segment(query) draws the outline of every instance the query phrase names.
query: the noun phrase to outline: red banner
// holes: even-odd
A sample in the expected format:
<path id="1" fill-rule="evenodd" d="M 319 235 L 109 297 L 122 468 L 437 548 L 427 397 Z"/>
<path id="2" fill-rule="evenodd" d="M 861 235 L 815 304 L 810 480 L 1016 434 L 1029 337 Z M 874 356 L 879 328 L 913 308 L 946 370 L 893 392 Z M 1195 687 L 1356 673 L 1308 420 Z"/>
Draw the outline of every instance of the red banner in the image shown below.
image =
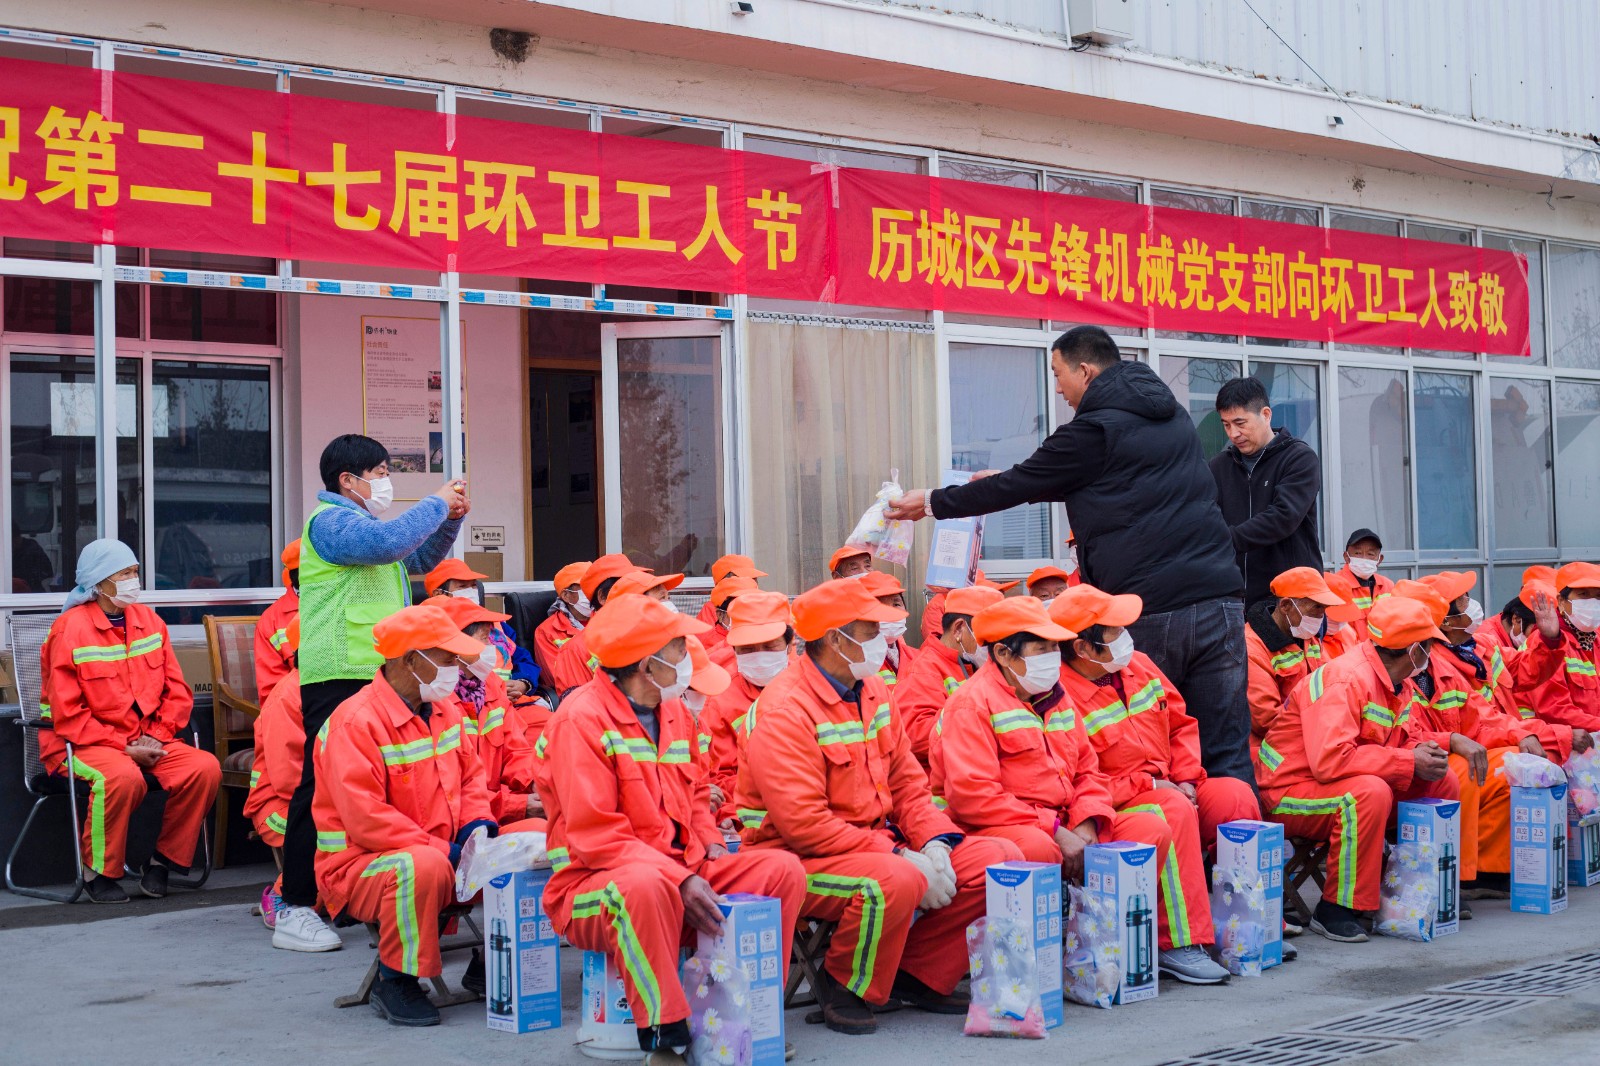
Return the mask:
<path id="1" fill-rule="evenodd" d="M 876 171 L 829 167 L 760 154 L 14 60 L 0 60 L 0 232 L 18 237 L 720 292 L 887 307 L 933 309 L 1206 332 L 1510 354 L 1529 350 L 1526 258 L 1510 253 Z"/>

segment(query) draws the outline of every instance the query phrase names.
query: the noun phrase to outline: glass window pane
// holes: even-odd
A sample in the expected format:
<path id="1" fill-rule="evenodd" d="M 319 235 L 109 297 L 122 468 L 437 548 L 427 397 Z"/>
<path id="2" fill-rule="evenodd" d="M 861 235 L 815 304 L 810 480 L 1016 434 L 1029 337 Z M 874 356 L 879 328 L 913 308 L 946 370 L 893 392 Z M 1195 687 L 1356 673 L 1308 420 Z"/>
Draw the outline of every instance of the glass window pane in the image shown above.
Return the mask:
<path id="1" fill-rule="evenodd" d="M 58 279 L 12 276 L 4 278 L 4 327 L 5 331 L 63 335 L 94 336 L 93 282 Z M 86 244 L 8 238 L 4 239 L 4 255 L 63 262 L 90 262 L 93 257 L 93 247 Z M 117 337 L 138 338 L 140 326 L 139 285 L 123 284 L 115 286 Z M 138 265 L 139 249 L 119 248 L 117 254 L 118 265 Z"/>
<path id="2" fill-rule="evenodd" d="M 1339 370 L 1338 396 L 1343 507 L 1343 534 L 1364 526 L 1377 532 L 1388 550 L 1401 550 L 1413 547 L 1410 480 L 1410 455 L 1406 374 L 1401 371 L 1345 366 Z"/>
<path id="3" fill-rule="evenodd" d="M 1556 419 L 1559 485 L 1557 515 L 1559 542 L 1563 548 L 1588 548 L 1600 545 L 1600 468 L 1595 461 L 1600 452 L 1600 382 L 1557 381 L 1556 386 Z"/>
<path id="4" fill-rule="evenodd" d="M 78 552 L 96 537 L 94 375 L 91 357 L 12 353 L 8 386 L 10 401 L 12 592 L 61 592 L 73 586 Z M 139 521 L 142 510 L 136 361 L 118 360 L 118 411 L 119 517 L 117 535 L 142 556 Z"/>
<path id="5" fill-rule="evenodd" d="M 1554 535 L 1549 382 L 1508 378 L 1491 378 L 1491 406 L 1492 490 L 1494 501 L 1494 548 L 1533 548 L 1554 546 Z"/>
<path id="6" fill-rule="evenodd" d="M 972 472 L 989 469 L 1005 469 L 1031 455 L 1046 434 L 1041 399 L 1043 362 L 1047 354 L 1039 349 L 1009 346 L 951 343 L 949 361 L 951 412 L 952 468 Z M 984 559 L 1034 559 L 1051 557 L 1048 504 L 1029 504 L 989 516 L 984 527 L 983 555 Z"/>
<path id="7" fill-rule="evenodd" d="M 1242 203 L 1241 216 L 1248 218 L 1302 225 L 1321 226 L 1321 214 L 1318 208 L 1309 206 L 1260 201 L 1245 199 Z"/>
<path id="8" fill-rule="evenodd" d="M 1248 372 L 1262 382 L 1267 391 L 1274 425 L 1286 428 L 1293 435 L 1309 444 L 1314 451 L 1321 455 L 1320 386 L 1318 368 L 1314 365 L 1255 360 L 1251 359 Z"/>
<path id="9" fill-rule="evenodd" d="M 1513 564 L 1494 565 L 1491 569 L 1491 577 L 1490 598 L 1482 601 L 1486 614 L 1490 617 L 1496 616 L 1508 601 L 1520 594 L 1522 583 L 1522 575 L 1526 567 L 1533 563 L 1518 562 Z M 1554 565 L 1554 560 L 1543 560 L 1548 564 Z"/>
<path id="10" fill-rule="evenodd" d="M 912 174 L 926 174 L 926 159 L 920 156 L 904 155 L 808 142 L 786 140 L 761 136 L 745 136 L 743 140 L 743 150 L 815 162 Z"/>
<path id="11" fill-rule="evenodd" d="M 711 563 L 723 553 L 724 513 L 721 366 L 721 339 L 716 336 L 692 337 L 618 337 L 617 347 L 622 523 L 622 549 L 636 564 L 664 573 L 709 574 Z"/>
<path id="12" fill-rule="evenodd" d="M 1233 197 L 1224 195 L 1202 193 L 1183 190 L 1155 187 L 1150 191 L 1153 206 L 1183 209 L 1231 216 L 1235 214 L 1235 202 Z"/>
<path id="13" fill-rule="evenodd" d="M 1039 189 L 1040 175 L 1038 171 L 1016 167 L 997 162 L 956 158 L 945 156 L 940 159 L 940 177 L 1006 186 L 1014 188 L 1034 190 Z"/>
<path id="14" fill-rule="evenodd" d="M 1465 229 L 1414 222 L 1406 222 L 1405 233 L 1406 238 L 1463 246 L 1473 246 L 1473 232 L 1469 229 Z"/>
<path id="15" fill-rule="evenodd" d="M 276 345 L 278 297 L 276 293 L 230 288 L 196 288 L 168 285 L 150 285 L 150 335 L 152 339 L 221 343 Z M 150 266 L 186 270 L 205 270 L 272 276 L 277 270 L 275 259 L 163 250 L 151 250 Z"/>
<path id="16" fill-rule="evenodd" d="M 1163 355 L 1160 362 L 1162 376 L 1179 401 L 1188 411 L 1197 428 L 1205 454 L 1208 459 L 1222 451 L 1229 443 L 1215 407 L 1216 396 L 1222 384 L 1241 375 L 1241 363 L 1231 360 L 1169 356 Z"/>
<path id="17" fill-rule="evenodd" d="M 1538 240 L 1485 234 L 1483 240 L 1485 247 L 1521 253 L 1528 258 L 1528 280 L 1530 304 L 1530 357 L 1490 355 L 1490 361 L 1517 364 L 1543 365 L 1546 361 L 1544 299 L 1544 244 Z"/>
<path id="18" fill-rule="evenodd" d="M 1399 220 L 1333 211 L 1330 215 L 1329 228 L 1387 236 L 1400 237 L 1401 227 Z"/>
<path id="19" fill-rule="evenodd" d="M 1551 359 L 1552 365 L 1585 369 L 1600 369 L 1600 250 L 1552 244 L 1550 248 Z"/>
<path id="20" fill-rule="evenodd" d="M 1046 188 L 1051 192 L 1129 203 L 1138 203 L 1140 187 L 1136 184 L 1061 174 L 1051 174 L 1047 176 Z"/>
<path id="21" fill-rule="evenodd" d="M 602 117 L 602 133 L 720 148 L 724 145 L 724 132 L 721 128 L 606 115 Z"/>
<path id="22" fill-rule="evenodd" d="M 150 418 L 154 460 L 155 583 L 158 590 L 276 586 L 279 569 L 272 538 L 272 460 L 270 374 L 266 366 L 159 361 L 153 365 Z"/>
<path id="23" fill-rule="evenodd" d="M 1419 545 L 1422 549 L 1471 549 L 1477 547 L 1476 455 L 1474 427 L 1473 380 L 1470 375 L 1418 372 L 1415 379 L 1415 407 L 1417 458 Z"/>

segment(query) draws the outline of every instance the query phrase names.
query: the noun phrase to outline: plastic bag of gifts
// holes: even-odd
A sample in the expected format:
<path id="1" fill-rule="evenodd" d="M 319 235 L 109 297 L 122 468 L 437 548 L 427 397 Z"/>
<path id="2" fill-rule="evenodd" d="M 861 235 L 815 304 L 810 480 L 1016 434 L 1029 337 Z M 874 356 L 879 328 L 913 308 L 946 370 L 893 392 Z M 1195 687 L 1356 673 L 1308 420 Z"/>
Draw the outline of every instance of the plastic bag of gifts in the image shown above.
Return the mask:
<path id="1" fill-rule="evenodd" d="M 1121 935 L 1114 901 L 1097 893 L 1089 893 L 1076 885 L 1068 885 L 1071 910 L 1064 933 L 1064 992 L 1067 999 L 1086 1005 L 1107 1008 L 1111 1007 L 1123 977 Z"/>
<path id="2" fill-rule="evenodd" d="M 883 483 L 872 504 L 862 516 L 845 542 L 846 547 L 858 548 L 894 564 L 905 566 L 909 561 L 915 524 L 908 521 L 890 521 L 886 513 L 888 504 L 904 493 L 898 482 L 898 470 L 890 470 L 890 480 Z"/>
<path id="3" fill-rule="evenodd" d="M 1502 774 L 1512 786 L 1529 788 L 1547 788 L 1567 783 L 1567 779 L 1561 767 L 1544 758 L 1522 752 L 1512 752 L 1504 757 L 1502 765 L 1496 772 Z"/>
<path id="4" fill-rule="evenodd" d="M 689 1061 L 697 1066 L 749 1066 L 754 1057 L 749 979 L 735 960 L 724 951 L 703 947 L 683 964 L 680 976 L 690 1004 L 691 1043 L 688 1052 Z"/>
<path id="5" fill-rule="evenodd" d="M 1032 925 L 1013 918 L 981 917 L 968 926 L 966 933 L 970 975 L 970 1002 L 964 1029 L 964 1035 L 1014 1037 L 1041 1039 L 1047 1036 L 1038 981 Z"/>
<path id="6" fill-rule="evenodd" d="M 1269 915 L 1266 899 L 1266 883 L 1259 870 L 1242 871 L 1218 867 L 1213 872 L 1212 912 L 1216 933 L 1216 943 L 1222 964 L 1235 976 L 1259 976 L 1262 972 L 1262 955 L 1268 936 Z"/>
<path id="7" fill-rule="evenodd" d="M 1388 854 L 1381 885 L 1379 909 L 1373 930 L 1384 935 L 1422 942 L 1432 941 L 1438 893 L 1438 865 L 1441 853 L 1439 846 L 1431 843 L 1408 843 L 1395 846 Z"/>
<path id="8" fill-rule="evenodd" d="M 1570 786 L 1568 797 L 1581 818 L 1600 811 L 1600 749 L 1592 748 L 1580 754 L 1573 754 L 1563 766 Z"/>
<path id="9" fill-rule="evenodd" d="M 456 892 L 459 902 L 471 901 L 494 878 L 503 874 L 523 871 L 547 864 L 546 835 L 540 832 L 512 833 L 490 838 L 485 827 L 479 826 L 462 846 L 456 874 Z"/>

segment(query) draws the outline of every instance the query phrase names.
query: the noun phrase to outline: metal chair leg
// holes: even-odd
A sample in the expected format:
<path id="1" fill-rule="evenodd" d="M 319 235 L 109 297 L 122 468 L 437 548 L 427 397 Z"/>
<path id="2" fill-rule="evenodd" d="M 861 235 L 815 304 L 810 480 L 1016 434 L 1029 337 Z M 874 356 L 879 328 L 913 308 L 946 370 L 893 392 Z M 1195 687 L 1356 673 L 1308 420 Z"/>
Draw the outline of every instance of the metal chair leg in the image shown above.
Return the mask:
<path id="1" fill-rule="evenodd" d="M 73 852 L 75 857 L 76 881 L 71 891 L 21 885 L 16 882 L 13 872 L 14 864 L 38 812 L 51 796 L 37 796 L 6 860 L 5 879 L 8 890 L 16 894 L 67 904 L 75 902 L 84 891 L 86 881 L 81 860 L 81 849 L 80 838 L 77 832 L 76 802 L 74 793 L 70 789 L 67 797 L 74 810 L 73 822 L 75 831 L 73 839 Z"/>
<path id="2" fill-rule="evenodd" d="M 201 873 L 197 876 L 171 877 L 169 883 L 174 886 L 190 889 L 199 889 L 207 882 L 213 870 L 212 855 L 206 822 L 201 822 L 201 838 L 195 853 L 202 861 Z"/>

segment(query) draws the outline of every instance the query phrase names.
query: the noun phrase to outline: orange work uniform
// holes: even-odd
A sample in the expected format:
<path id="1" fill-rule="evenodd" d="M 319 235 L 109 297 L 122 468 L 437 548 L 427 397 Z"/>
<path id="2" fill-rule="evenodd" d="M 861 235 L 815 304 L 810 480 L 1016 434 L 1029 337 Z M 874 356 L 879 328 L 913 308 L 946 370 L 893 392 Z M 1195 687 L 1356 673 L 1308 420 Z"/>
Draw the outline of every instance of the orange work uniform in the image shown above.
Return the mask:
<path id="1" fill-rule="evenodd" d="M 474 746 L 484 774 L 484 780 L 494 818 L 505 829 L 526 819 L 528 797 L 534 790 L 534 748 L 527 739 L 519 712 L 513 709 L 503 680 L 493 672 L 484 680 L 484 698 L 481 708 L 468 701 L 461 701 L 464 735 Z M 518 829 L 543 830 L 544 826 L 518 826 Z"/>
<path id="2" fill-rule="evenodd" d="M 1459 791 L 1453 774 L 1431 783 L 1414 778 L 1414 741 L 1407 730 L 1414 703 L 1420 698 L 1409 680 L 1396 690 L 1370 641 L 1312 673 L 1294 692 L 1261 744 L 1257 756 L 1257 773 L 1267 817 L 1284 825 L 1286 835 L 1329 843 L 1324 899 L 1353 910 L 1370 911 L 1378 908 L 1385 830 L 1397 799 L 1432 798 L 1459 799 Z"/>
<path id="3" fill-rule="evenodd" d="M 1268 617 L 1264 620 L 1252 612 L 1247 618 L 1245 633 L 1248 677 L 1247 690 L 1252 722 L 1252 743 L 1258 745 L 1294 689 L 1311 671 L 1324 664 L 1324 650 L 1320 642 L 1313 638 L 1302 641 L 1282 632 Z M 1269 626 L 1266 639 L 1261 632 Z"/>
<path id="4" fill-rule="evenodd" d="M 167 627 L 151 608 L 134 603 L 125 608 L 122 626 L 115 625 L 96 602 L 88 602 L 64 611 L 54 622 L 41 652 L 41 713 L 53 726 L 39 734 L 41 760 L 50 773 L 70 776 L 89 785 L 88 813 L 82 828 L 82 855 L 85 866 L 112 879 L 124 876 L 128 821 L 147 793 L 146 774 L 168 794 L 155 853 L 170 867 L 186 871 L 193 859 L 202 823 L 214 800 L 222 775 L 217 758 L 176 738 L 189 724 L 194 699 L 168 640 Z M 143 735 L 162 743 L 165 754 L 147 770 L 141 770 L 124 748 Z"/>
<path id="5" fill-rule="evenodd" d="M 1558 639 L 1553 645 L 1538 630 L 1531 633 L 1523 652 L 1512 666 L 1516 702 L 1520 708 L 1527 708 L 1540 720 L 1595 732 L 1600 731 L 1600 679 L 1597 675 L 1597 654 L 1592 636 L 1587 649 L 1567 620 L 1562 617 Z"/>
<path id="6" fill-rule="evenodd" d="M 557 693 L 563 695 L 586 683 L 594 677 L 598 661 L 589 652 L 584 632 L 580 630 L 571 636 L 555 657 L 550 673 L 553 687 Z"/>
<path id="7" fill-rule="evenodd" d="M 900 679 L 908 673 L 918 654 L 918 650 L 907 644 L 903 638 L 898 638 L 889 645 L 889 651 L 883 666 L 879 672 L 879 676 L 892 691 L 898 684 Z"/>
<path id="8" fill-rule="evenodd" d="M 974 837 L 958 840 L 951 853 L 958 893 L 950 904 L 912 920 L 928 883 L 914 864 L 894 854 L 899 842 L 919 850 L 933 839 L 961 832 L 933 803 L 927 780 L 891 710 L 887 687 L 873 675 L 843 691 L 805 655 L 769 684 L 746 719 L 746 753 L 739 770 L 737 797 L 746 851 L 785 849 L 801 857 L 807 876 L 803 916 L 839 922 L 823 964 L 839 983 L 870 1003 L 885 1003 L 897 972 L 903 971 L 939 993 L 950 993 L 967 971 L 964 937 L 967 925 L 985 911 L 986 867 L 1021 857 L 1015 846 L 1003 840 Z"/>
<path id="9" fill-rule="evenodd" d="M 581 949 L 604 952 L 618 963 L 636 1026 L 660 1026 L 688 1018 L 690 1010 L 678 976 L 679 950 L 685 931 L 681 884 L 696 874 L 720 894 L 742 892 L 777 898 L 782 912 L 782 956 L 786 965 L 805 890 L 805 874 L 797 858 L 787 853 L 742 851 L 710 860 L 706 850 L 724 843 L 708 809 L 707 784 L 693 753 L 697 745 L 696 722 L 679 700 L 665 701 L 657 709 L 657 735 L 652 738 L 624 693 L 603 672 L 564 702 L 545 735 L 544 765 L 552 786 L 544 795 L 550 823 L 548 850 L 554 872 L 543 897 L 556 929 Z"/>
<path id="10" fill-rule="evenodd" d="M 558 608 L 536 626 L 534 637 L 534 657 L 543 675 L 548 676 L 553 674 L 558 656 L 562 648 L 581 630 L 564 609 Z"/>
<path id="11" fill-rule="evenodd" d="M 1361 618 L 1351 621 L 1350 626 L 1357 640 L 1367 641 L 1366 619 L 1373 606 L 1378 602 L 1392 594 L 1394 582 L 1381 574 L 1375 574 L 1368 584 L 1354 574 L 1347 564 L 1325 576 L 1330 588 L 1361 612 Z"/>
<path id="12" fill-rule="evenodd" d="M 708 785 L 717 785 L 726 800 L 715 814 L 718 824 L 729 818 L 738 818 L 735 797 L 745 718 L 747 713 L 764 691 L 735 669 L 730 671 L 731 683 L 724 692 L 708 700 L 698 719 L 699 740 Z"/>
<path id="13" fill-rule="evenodd" d="M 1501 645 L 1492 637 L 1483 637 L 1481 629 L 1475 640 L 1475 648 L 1484 669 L 1484 677 L 1473 676 L 1481 695 L 1501 713 L 1529 728 L 1549 757 L 1564 764 L 1571 754 L 1574 727 L 1537 718 L 1532 708 L 1519 703 L 1515 682 L 1517 663 L 1523 653 L 1512 644 Z"/>
<path id="14" fill-rule="evenodd" d="M 891 693 L 892 708 L 908 738 L 913 754 L 924 768 L 928 768 L 930 743 L 935 723 L 950 696 L 962 682 L 972 675 L 972 668 L 961 659 L 958 650 L 947 647 L 940 640 L 936 639 L 923 645 L 909 670 L 903 670 L 899 682 Z"/>
<path id="15" fill-rule="evenodd" d="M 426 719 L 401 700 L 380 670 L 373 681 L 337 707 L 318 736 L 314 754 L 316 785 L 312 809 L 317 832 L 316 881 L 329 913 L 379 923 L 379 961 L 396 971 L 425 978 L 441 973 L 438 914 L 454 900 L 454 859 L 458 834 L 473 822 L 493 820 L 482 767 L 474 746 L 464 736 L 462 709 L 454 698 L 432 702 Z"/>
<path id="16" fill-rule="evenodd" d="M 254 662 L 258 706 L 263 706 L 274 687 L 294 668 L 296 649 L 289 647 L 288 627 L 299 611 L 298 591 L 290 587 L 271 604 L 257 620 L 253 638 Z"/>
<path id="17" fill-rule="evenodd" d="M 251 772 L 250 788 L 243 810 L 244 816 L 250 819 L 261 839 L 271 847 L 282 847 L 289 804 L 301 780 L 305 746 L 305 731 L 302 717 L 298 670 L 292 669 L 264 702 L 253 724 L 254 759 Z"/>

